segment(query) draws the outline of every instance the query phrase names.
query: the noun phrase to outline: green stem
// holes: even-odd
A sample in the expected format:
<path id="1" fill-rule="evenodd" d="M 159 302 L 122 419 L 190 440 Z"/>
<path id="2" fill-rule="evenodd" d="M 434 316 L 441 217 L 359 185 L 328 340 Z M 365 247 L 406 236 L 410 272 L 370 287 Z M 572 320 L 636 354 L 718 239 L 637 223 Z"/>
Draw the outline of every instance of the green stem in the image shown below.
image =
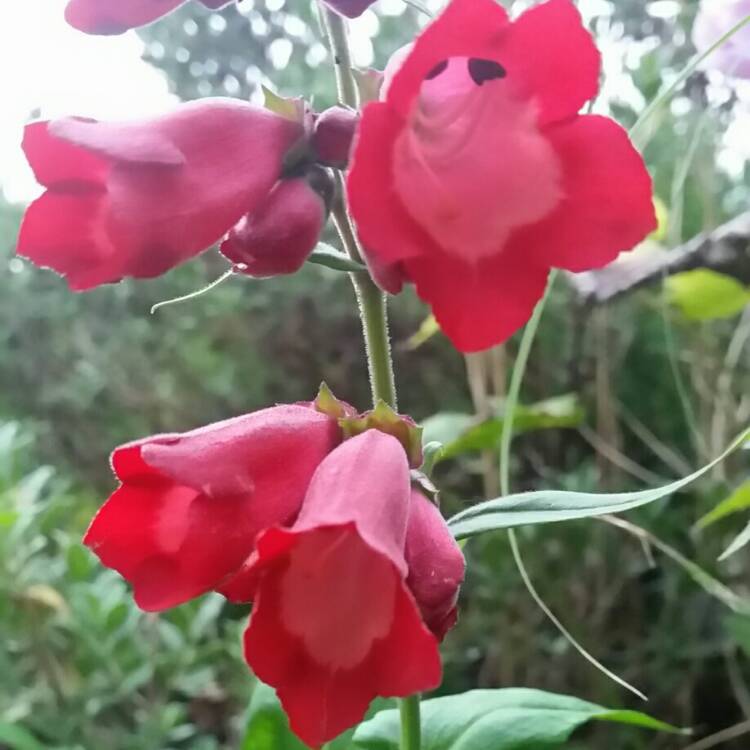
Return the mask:
<path id="1" fill-rule="evenodd" d="M 321 3 L 319 7 L 323 15 L 323 21 L 333 58 L 338 94 L 340 103 L 356 109 L 358 105 L 358 94 L 355 80 L 352 71 L 352 64 L 347 35 L 346 21 L 337 13 L 326 7 Z"/>
<path id="2" fill-rule="evenodd" d="M 550 275 L 544 296 L 537 305 L 524 331 L 514 365 L 505 404 L 499 454 L 500 486 L 501 495 L 509 495 L 510 487 L 510 450 L 513 434 L 514 416 L 528 359 L 544 309 L 557 273 L 554 269 Z"/>
<path id="3" fill-rule="evenodd" d="M 382 400 L 395 409 L 397 404 L 390 343 L 388 331 L 386 298 L 367 272 L 356 272 L 351 274 L 357 297 L 365 342 L 373 405 Z M 358 106 L 357 88 L 353 75 L 345 22 L 343 18 L 321 3 L 319 4 L 333 57 L 339 99 L 341 103 L 354 108 Z M 353 261 L 362 262 L 362 254 L 348 214 L 345 199 L 344 181 L 340 172 L 336 174 L 338 197 L 332 209 L 332 216 L 345 249 Z M 400 700 L 402 735 L 402 750 L 420 750 L 421 739 L 420 702 L 419 694 Z"/>
<path id="4" fill-rule="evenodd" d="M 401 750 L 420 750 L 421 744 L 421 728 L 420 705 L 420 698 L 418 694 L 400 700 L 400 707 L 401 729 Z"/>
<path id="5" fill-rule="evenodd" d="M 358 302 L 363 328 L 373 404 L 382 400 L 395 409 L 397 404 L 387 317 L 387 312 L 385 295 L 375 284 L 368 273 L 359 272 L 351 274 Z M 341 103 L 353 107 L 357 106 L 357 90 L 353 76 L 345 22 L 343 18 L 321 4 L 320 7 L 334 60 L 338 92 Z M 345 249 L 353 261 L 362 262 L 362 255 L 346 208 L 344 183 L 341 174 L 337 173 L 337 197 L 332 210 L 332 216 Z"/>

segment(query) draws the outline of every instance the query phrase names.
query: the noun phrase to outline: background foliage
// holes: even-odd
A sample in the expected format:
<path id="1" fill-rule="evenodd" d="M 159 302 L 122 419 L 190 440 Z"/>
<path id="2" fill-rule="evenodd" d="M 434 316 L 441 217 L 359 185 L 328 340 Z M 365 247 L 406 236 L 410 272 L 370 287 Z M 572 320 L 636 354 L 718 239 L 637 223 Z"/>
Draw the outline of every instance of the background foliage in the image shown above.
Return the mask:
<path id="1" fill-rule="evenodd" d="M 307 400 L 324 378 L 337 395 L 364 408 L 369 400 L 359 327 L 347 278 L 312 265 L 293 277 L 262 281 L 232 279 L 203 298 L 148 314 L 151 304 L 196 289 L 225 270 L 223 260 L 211 253 L 160 279 L 70 294 L 61 280 L 12 257 L 22 207 L 0 204 L 0 386 L 0 744 L 21 750 L 43 748 L 204 749 L 237 747 L 252 686 L 239 653 L 239 634 L 246 612 L 211 596 L 158 617 L 138 612 L 119 578 L 100 567 L 78 541 L 89 517 L 113 486 L 106 457 L 115 444 L 154 432 L 182 430 L 279 401 Z M 750 330 L 750 316 L 741 304 L 726 317 L 689 313 L 712 293 L 694 284 L 671 304 L 668 290 L 640 291 L 604 308 L 583 307 L 565 280 L 558 284 L 544 319 L 523 392 L 525 433 L 514 446 L 514 488 L 629 489 L 689 473 L 726 444 L 750 416 L 748 355 L 741 347 Z M 532 576 L 549 605 L 603 662 L 648 693 L 650 714 L 709 734 L 750 716 L 750 618 L 730 611 L 664 554 L 601 522 L 578 522 L 530 529 L 520 539 Z M 312 92 L 317 109 L 331 104 L 332 80 L 314 15 L 307 0 L 247 0 L 216 15 L 191 5 L 142 32 L 149 60 L 166 72 L 179 96 L 256 96 L 261 81 L 288 95 Z M 480 687 L 523 686 L 568 693 L 607 706 L 641 707 L 638 702 L 585 663 L 548 622 L 524 590 L 501 533 L 472 542 L 460 624 L 447 641 L 444 694 Z M 502 407 L 505 378 L 517 344 L 465 362 L 438 333 L 415 350 L 407 344 L 427 313 L 409 291 L 391 305 L 401 408 L 441 430 L 443 439 L 464 441 L 436 470 L 447 511 L 496 492 L 495 446 Z M 652 124 L 646 154 L 666 220 L 658 238 L 640 252 L 663 252 L 749 208 L 750 165 L 718 166 L 723 133 L 740 103 L 731 85 L 698 72 Z M 694 2 L 603 0 L 593 4 L 592 28 L 627 65 L 601 101 L 626 125 L 693 54 L 688 33 L 697 7 Z M 749 500 L 711 526 L 695 522 L 748 481 L 747 453 L 736 456 L 690 491 L 632 514 L 630 518 L 744 595 L 750 597 L 747 549 L 719 565 L 715 559 L 747 522 Z M 378 67 L 419 28 L 416 10 L 383 0 L 371 22 Z M 682 747 L 685 741 L 600 725 L 575 735 L 575 746 L 618 749 Z M 467 428 L 484 424 L 479 441 L 465 440 Z"/>

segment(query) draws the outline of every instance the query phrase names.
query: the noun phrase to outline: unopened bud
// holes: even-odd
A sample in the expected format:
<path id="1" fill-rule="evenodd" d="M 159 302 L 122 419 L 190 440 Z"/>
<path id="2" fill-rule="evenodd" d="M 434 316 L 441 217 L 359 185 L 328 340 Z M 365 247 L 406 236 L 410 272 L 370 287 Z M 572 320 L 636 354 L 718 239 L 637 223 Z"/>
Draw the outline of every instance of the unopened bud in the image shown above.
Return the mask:
<path id="1" fill-rule="evenodd" d="M 359 120 L 359 114 L 354 110 L 339 106 L 334 106 L 321 113 L 316 119 L 312 137 L 312 144 L 319 162 L 328 166 L 342 169 L 347 166 L 353 139 Z"/>
<path id="2" fill-rule="evenodd" d="M 222 254 L 234 263 L 237 271 L 256 277 L 264 277 L 294 273 L 302 266 L 317 244 L 326 220 L 334 189 L 332 177 L 322 168 L 314 167 L 303 176 L 286 179 L 279 181 L 258 209 L 242 218 L 227 234 L 220 247 Z"/>

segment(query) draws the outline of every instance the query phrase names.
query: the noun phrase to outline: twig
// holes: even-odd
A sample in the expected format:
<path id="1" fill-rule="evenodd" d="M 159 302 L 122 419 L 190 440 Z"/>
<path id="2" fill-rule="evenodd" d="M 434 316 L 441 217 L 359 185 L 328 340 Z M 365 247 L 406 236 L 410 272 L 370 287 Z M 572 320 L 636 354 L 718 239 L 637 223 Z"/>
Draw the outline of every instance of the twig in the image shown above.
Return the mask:
<path id="1" fill-rule="evenodd" d="M 688 746 L 685 750 L 708 750 L 719 745 L 737 738 L 746 734 L 750 733 L 750 720 L 735 725 L 720 731 Z"/>
<path id="2" fill-rule="evenodd" d="M 580 434 L 588 444 L 601 455 L 613 464 L 632 476 L 648 484 L 665 484 L 665 478 L 654 473 L 639 464 L 602 439 L 597 433 L 586 425 L 582 425 L 578 430 Z"/>
<path id="3" fill-rule="evenodd" d="M 597 305 L 608 303 L 621 296 L 645 286 L 659 283 L 663 278 L 682 272 L 704 268 L 731 276 L 744 284 L 750 284 L 750 212 L 746 212 L 711 232 L 699 235 L 686 243 L 667 252 L 655 252 L 647 255 L 623 256 L 605 268 L 568 276 L 569 280 L 584 304 Z"/>

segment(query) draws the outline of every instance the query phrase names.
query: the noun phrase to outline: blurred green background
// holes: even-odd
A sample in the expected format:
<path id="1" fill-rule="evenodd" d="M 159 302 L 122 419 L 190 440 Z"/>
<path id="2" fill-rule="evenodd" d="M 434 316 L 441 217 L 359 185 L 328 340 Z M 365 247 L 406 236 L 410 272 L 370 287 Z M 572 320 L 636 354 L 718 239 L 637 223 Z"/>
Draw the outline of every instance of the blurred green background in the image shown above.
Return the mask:
<path id="1" fill-rule="evenodd" d="M 157 617 L 137 611 L 123 582 L 78 542 L 94 510 L 113 488 L 107 454 L 119 443 L 158 431 L 178 431 L 278 402 L 309 399 L 324 379 L 338 396 L 364 408 L 369 395 L 353 292 L 346 276 L 310 264 L 293 277 L 265 280 L 231 279 L 203 297 L 149 314 L 151 304 L 195 290 L 222 273 L 226 263 L 213 251 L 155 281 L 123 283 L 74 296 L 61 279 L 12 256 L 23 207 L 0 200 L 0 580 L 0 749 L 214 750 L 239 747 L 252 683 L 240 655 L 239 636 L 248 611 L 213 595 Z M 523 390 L 527 431 L 514 443 L 514 489 L 549 487 L 597 491 L 643 487 L 688 473 L 719 452 L 750 419 L 747 298 L 714 315 L 712 279 L 696 277 L 629 294 L 605 307 L 582 303 L 566 279 L 560 278 L 546 312 Z M 547 604 L 601 661 L 648 694 L 650 714 L 706 735 L 750 718 L 750 620 L 712 596 L 703 574 L 717 577 L 739 594 L 750 598 L 747 549 L 718 565 L 716 558 L 749 520 L 748 452 L 736 455 L 688 491 L 628 517 L 702 568 L 688 570 L 662 551 L 601 522 L 577 522 L 530 529 L 519 536 L 530 573 Z M 191 4 L 141 33 L 149 61 L 164 71 L 179 97 L 257 95 L 258 82 L 270 83 L 283 94 L 313 94 L 316 110 L 332 103 L 333 81 L 315 16 L 307 0 L 249 0 L 213 15 Z M 606 705 L 642 708 L 639 701 L 588 665 L 534 605 L 515 568 L 503 532 L 468 544 L 469 571 L 459 625 L 445 643 L 445 694 L 480 686 L 525 686 L 569 693 Z M 664 252 L 750 208 L 750 164 L 722 159 L 723 134 L 744 103 L 731 82 L 700 71 L 689 78 L 672 104 L 651 121 L 646 155 L 664 216 L 659 235 L 640 253 Z M 400 407 L 429 425 L 430 434 L 450 441 L 502 410 L 502 396 L 518 342 L 465 361 L 438 332 L 416 346 L 411 339 L 428 314 L 409 290 L 391 303 Z M 695 52 L 688 38 L 697 3 L 672 0 L 599 0 L 587 3 L 592 30 L 622 66 L 599 104 L 629 126 L 643 107 Z M 495 434 L 491 429 L 438 465 L 436 474 L 447 513 L 496 492 Z M 391 1 L 372 18 L 376 67 L 418 30 L 418 11 Z M 620 750 L 686 747 L 690 742 L 605 725 L 582 732 L 571 746 Z M 738 489 L 744 491 L 744 510 L 698 530 L 697 520 Z M 747 736 L 722 747 L 747 748 Z"/>

